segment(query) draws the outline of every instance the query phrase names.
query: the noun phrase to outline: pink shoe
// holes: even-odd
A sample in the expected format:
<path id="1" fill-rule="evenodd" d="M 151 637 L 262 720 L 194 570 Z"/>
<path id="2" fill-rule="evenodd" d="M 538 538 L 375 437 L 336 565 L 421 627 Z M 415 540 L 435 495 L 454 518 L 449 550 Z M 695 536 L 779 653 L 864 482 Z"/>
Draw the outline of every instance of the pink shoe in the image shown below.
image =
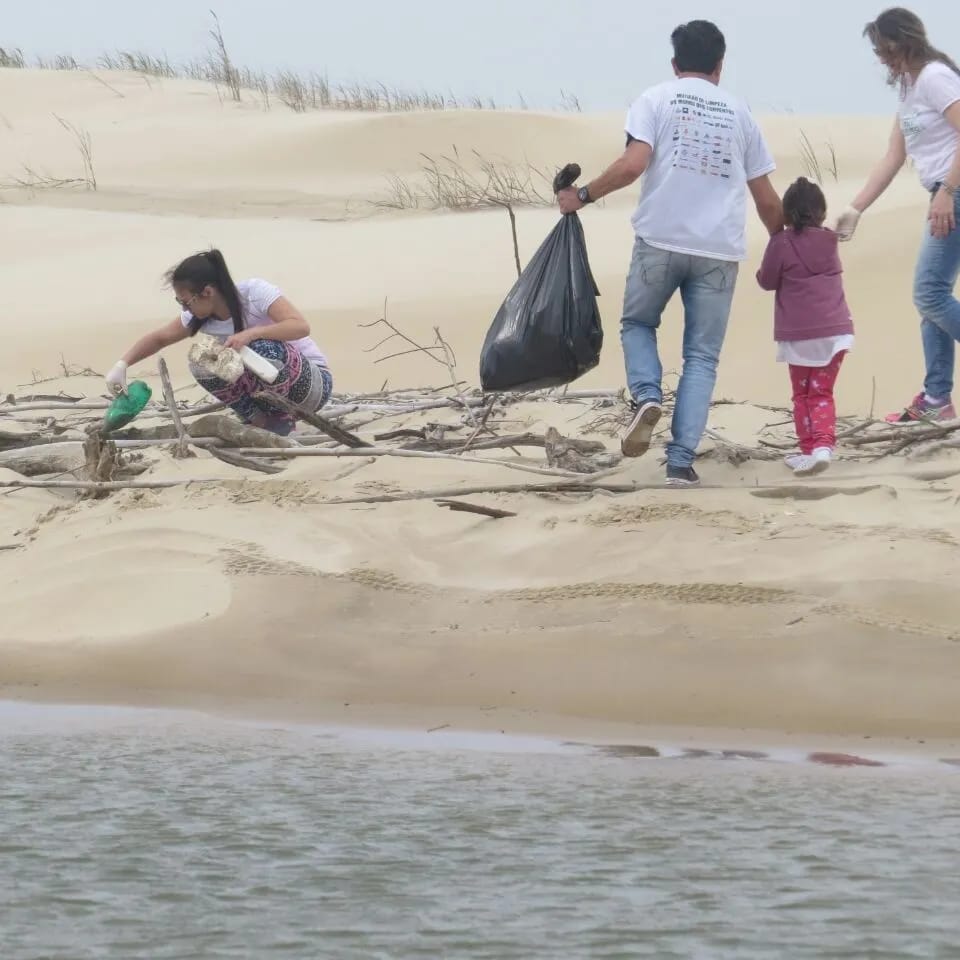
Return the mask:
<path id="1" fill-rule="evenodd" d="M 892 424 L 908 424 L 922 422 L 940 422 L 953 420 L 957 418 L 956 412 L 952 402 L 949 398 L 939 405 L 932 404 L 927 401 L 924 394 L 920 392 L 903 411 L 886 415 L 885 421 Z"/>

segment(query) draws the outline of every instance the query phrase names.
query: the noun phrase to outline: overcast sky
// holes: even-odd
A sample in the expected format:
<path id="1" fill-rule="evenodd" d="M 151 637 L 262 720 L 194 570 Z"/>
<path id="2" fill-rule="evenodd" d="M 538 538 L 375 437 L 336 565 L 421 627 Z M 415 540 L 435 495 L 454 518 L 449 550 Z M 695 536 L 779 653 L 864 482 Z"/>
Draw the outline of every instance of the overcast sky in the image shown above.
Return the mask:
<path id="1" fill-rule="evenodd" d="M 392 86 L 493 97 L 500 103 L 516 104 L 520 93 L 533 108 L 558 106 L 561 90 L 574 92 L 586 109 L 622 109 L 643 88 L 669 74 L 669 34 L 676 24 L 696 17 L 715 20 L 727 36 L 728 54 L 724 83 L 748 98 L 755 110 L 829 113 L 891 112 L 895 101 L 860 31 L 886 4 L 867 0 L 593 0 L 367 0 L 4 0 L 0 23 L 0 47 L 19 46 L 28 54 L 70 53 L 92 61 L 103 49 L 133 49 L 168 55 L 173 62 L 202 56 L 207 47 L 211 5 L 217 10 L 235 61 L 252 67 L 326 71 L 334 81 L 376 80 Z M 960 4 L 954 0 L 913 0 L 911 6 L 925 21 L 934 42 L 960 60 Z"/>

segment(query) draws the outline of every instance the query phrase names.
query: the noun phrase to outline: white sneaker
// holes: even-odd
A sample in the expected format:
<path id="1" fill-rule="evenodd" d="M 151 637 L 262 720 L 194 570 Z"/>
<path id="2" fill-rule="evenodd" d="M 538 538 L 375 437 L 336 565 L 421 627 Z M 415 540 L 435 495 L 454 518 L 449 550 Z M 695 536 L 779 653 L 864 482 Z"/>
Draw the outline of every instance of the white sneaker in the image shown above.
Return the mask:
<path id="1" fill-rule="evenodd" d="M 796 454 L 790 454 L 784 457 L 783 463 L 790 469 L 793 470 L 806 460 L 806 456 L 800 452 Z"/>
<path id="2" fill-rule="evenodd" d="M 800 458 L 802 462 L 793 467 L 795 476 L 811 476 L 819 474 L 828 469 L 832 458 L 832 451 L 828 448 L 816 448 L 810 456 L 804 456 Z"/>
<path id="3" fill-rule="evenodd" d="M 662 409 L 660 404 L 653 402 L 645 402 L 639 406 L 635 416 L 621 438 L 621 449 L 624 457 L 640 457 L 648 451 L 654 430 L 662 415 Z"/>

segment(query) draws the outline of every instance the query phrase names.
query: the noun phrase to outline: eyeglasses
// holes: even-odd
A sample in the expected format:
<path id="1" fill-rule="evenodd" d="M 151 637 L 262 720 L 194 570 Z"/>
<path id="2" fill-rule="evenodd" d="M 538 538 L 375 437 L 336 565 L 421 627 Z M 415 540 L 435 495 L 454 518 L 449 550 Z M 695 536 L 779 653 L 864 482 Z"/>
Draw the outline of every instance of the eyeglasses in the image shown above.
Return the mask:
<path id="1" fill-rule="evenodd" d="M 193 303 L 201 297 L 201 294 L 195 294 L 185 300 L 181 300 L 180 298 L 175 296 L 176 303 L 184 310 L 188 310 Z"/>

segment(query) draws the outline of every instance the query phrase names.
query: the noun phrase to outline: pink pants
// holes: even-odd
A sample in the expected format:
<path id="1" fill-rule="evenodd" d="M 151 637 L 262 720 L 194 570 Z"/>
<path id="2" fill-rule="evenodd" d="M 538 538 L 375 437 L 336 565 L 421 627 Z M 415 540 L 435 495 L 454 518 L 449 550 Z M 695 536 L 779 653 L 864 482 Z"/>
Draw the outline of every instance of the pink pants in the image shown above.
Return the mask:
<path id="1" fill-rule="evenodd" d="M 808 455 L 816 448 L 833 449 L 836 443 L 836 415 L 833 390 L 846 350 L 835 355 L 826 367 L 789 366 L 793 392 L 793 406 L 795 426 L 801 452 Z"/>

